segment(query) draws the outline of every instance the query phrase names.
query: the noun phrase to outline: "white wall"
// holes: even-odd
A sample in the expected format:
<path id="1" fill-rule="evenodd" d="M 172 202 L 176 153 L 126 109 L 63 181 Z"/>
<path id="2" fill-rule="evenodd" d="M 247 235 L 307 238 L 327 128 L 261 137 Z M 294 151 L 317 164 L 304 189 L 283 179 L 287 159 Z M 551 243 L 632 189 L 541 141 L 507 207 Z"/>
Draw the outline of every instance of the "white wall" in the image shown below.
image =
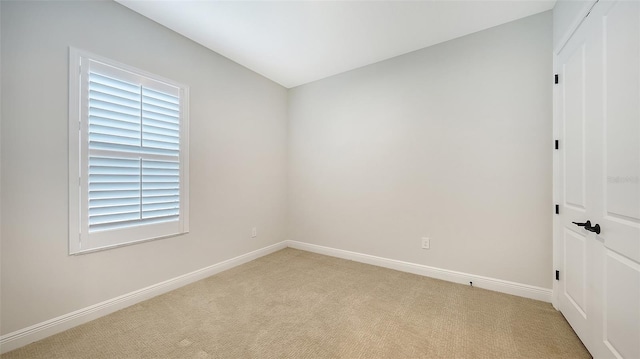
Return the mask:
<path id="1" fill-rule="evenodd" d="M 1 179 L 1 333 L 5 334 L 248 252 L 285 239 L 285 216 L 287 92 L 284 88 L 113 2 L 11 2 L 1 1 L 1 62 L 2 66 Z M 68 49 L 71 45 L 189 85 L 191 112 L 190 234 L 79 256 L 68 256 L 67 125 L 68 117 Z M 258 238 L 250 238 L 251 226 L 258 226 Z"/>
<path id="2" fill-rule="evenodd" d="M 113 2 L 1 2 L 0 7 L 1 66 L 0 179 L 0 260 L 0 334 L 5 334 L 289 238 L 301 241 L 550 288 L 551 284 L 551 14 L 545 13 L 290 90 L 284 88 Z M 68 215 L 67 194 L 68 49 L 70 45 L 188 84 L 191 90 L 191 234 L 79 256 L 67 256 Z M 421 235 L 432 237 L 432 250 L 419 250 Z M 252 226 L 258 227 L 258 238 L 248 238 Z"/>
<path id="3" fill-rule="evenodd" d="M 546 12 L 293 89 L 289 91 L 289 239 L 548 288 L 552 285 L 552 33 L 551 12 Z M 431 236 L 431 250 L 420 250 L 420 236 Z"/>

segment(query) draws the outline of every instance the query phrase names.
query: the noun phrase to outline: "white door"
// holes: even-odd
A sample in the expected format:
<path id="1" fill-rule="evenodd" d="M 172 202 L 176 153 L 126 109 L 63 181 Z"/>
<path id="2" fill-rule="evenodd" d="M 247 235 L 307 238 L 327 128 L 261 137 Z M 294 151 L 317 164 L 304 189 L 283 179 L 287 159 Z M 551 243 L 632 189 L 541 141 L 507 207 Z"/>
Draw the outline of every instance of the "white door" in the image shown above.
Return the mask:
<path id="1" fill-rule="evenodd" d="M 560 309 L 595 358 L 640 358 L 640 1 L 610 1 L 600 0 L 557 57 L 560 79 L 557 104 L 561 146 L 559 153 L 559 196 L 561 207 L 556 235 L 561 266 L 558 301 Z M 590 221 L 591 231 L 572 223 Z M 597 224 L 601 233 L 594 233 Z"/>
<path id="2" fill-rule="evenodd" d="M 589 159 L 590 151 L 594 148 L 593 117 L 600 111 L 598 97 L 599 86 L 597 76 L 593 76 L 601 65 L 601 57 L 597 55 L 601 50 L 601 40 L 594 36 L 593 28 L 585 22 L 574 34 L 558 55 L 557 64 L 559 78 L 557 107 L 559 143 L 558 158 L 559 162 L 560 212 L 556 236 L 560 243 L 556 248 L 562 264 L 559 277 L 559 308 L 578 335 L 589 349 L 592 335 L 590 324 L 594 303 L 588 285 L 593 282 L 594 273 L 592 263 L 595 234 L 573 223 L 585 223 L 590 220 L 591 225 L 595 227 L 595 194 L 589 179 L 593 177 L 593 166 Z"/>
<path id="3" fill-rule="evenodd" d="M 597 346 L 594 355 L 606 357 L 640 358 L 640 2 L 636 1 L 605 2 L 592 12 L 599 21 L 597 28 L 602 39 L 602 100 L 603 106 L 596 146 L 602 150 L 595 151 L 593 160 L 598 167 L 597 176 L 593 181 L 598 191 L 598 220 L 602 228 L 601 236 L 597 237 L 595 256 L 598 276 L 594 286 L 600 310 L 595 333 Z"/>

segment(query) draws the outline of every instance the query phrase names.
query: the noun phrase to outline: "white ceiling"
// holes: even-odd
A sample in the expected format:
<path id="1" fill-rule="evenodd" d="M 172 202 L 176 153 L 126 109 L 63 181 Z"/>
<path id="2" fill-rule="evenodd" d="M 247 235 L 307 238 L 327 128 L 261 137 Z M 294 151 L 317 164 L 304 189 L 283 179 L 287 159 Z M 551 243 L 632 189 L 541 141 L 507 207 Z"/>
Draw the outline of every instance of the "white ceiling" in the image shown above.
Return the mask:
<path id="1" fill-rule="evenodd" d="M 488 1 L 484 0 L 400 1 L 168 1 L 115 0 L 123 5 L 276 82 L 289 88 L 393 57 L 553 8 L 555 0 L 530 0 Z"/>

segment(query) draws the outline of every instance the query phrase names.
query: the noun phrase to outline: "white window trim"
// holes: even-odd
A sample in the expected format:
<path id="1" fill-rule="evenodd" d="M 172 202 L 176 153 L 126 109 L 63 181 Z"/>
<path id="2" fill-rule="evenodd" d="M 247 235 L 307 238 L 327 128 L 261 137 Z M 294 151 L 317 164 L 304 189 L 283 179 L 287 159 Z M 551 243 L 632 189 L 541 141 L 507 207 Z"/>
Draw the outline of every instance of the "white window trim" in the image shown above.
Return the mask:
<path id="1" fill-rule="evenodd" d="M 69 56 L 69 176 L 69 254 L 79 254 L 101 250 L 184 234 L 189 232 L 189 87 L 179 83 L 85 51 L 70 47 Z M 87 180 L 81 180 L 82 166 L 87 166 L 88 158 L 87 145 L 82 132 L 86 133 L 86 119 L 83 123 L 81 87 L 82 75 L 87 76 L 87 69 L 82 67 L 83 59 L 100 62 L 106 65 L 179 88 L 181 101 L 180 107 L 180 212 L 178 230 L 173 226 L 164 223 L 136 226 L 99 232 L 99 237 L 92 233 L 98 240 L 90 241 L 88 235 L 88 225 L 81 204 L 87 192 Z"/>

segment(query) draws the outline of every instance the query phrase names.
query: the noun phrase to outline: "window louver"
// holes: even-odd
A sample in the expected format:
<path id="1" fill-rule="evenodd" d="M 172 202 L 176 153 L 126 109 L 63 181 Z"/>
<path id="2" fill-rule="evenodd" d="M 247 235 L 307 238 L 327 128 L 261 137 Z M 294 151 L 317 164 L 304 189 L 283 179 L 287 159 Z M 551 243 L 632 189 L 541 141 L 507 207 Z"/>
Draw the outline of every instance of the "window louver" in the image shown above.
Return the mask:
<path id="1" fill-rule="evenodd" d="M 124 81 L 90 70 L 88 77 L 88 224 L 89 232 L 101 230 L 178 220 L 180 213 L 180 97 Z"/>

